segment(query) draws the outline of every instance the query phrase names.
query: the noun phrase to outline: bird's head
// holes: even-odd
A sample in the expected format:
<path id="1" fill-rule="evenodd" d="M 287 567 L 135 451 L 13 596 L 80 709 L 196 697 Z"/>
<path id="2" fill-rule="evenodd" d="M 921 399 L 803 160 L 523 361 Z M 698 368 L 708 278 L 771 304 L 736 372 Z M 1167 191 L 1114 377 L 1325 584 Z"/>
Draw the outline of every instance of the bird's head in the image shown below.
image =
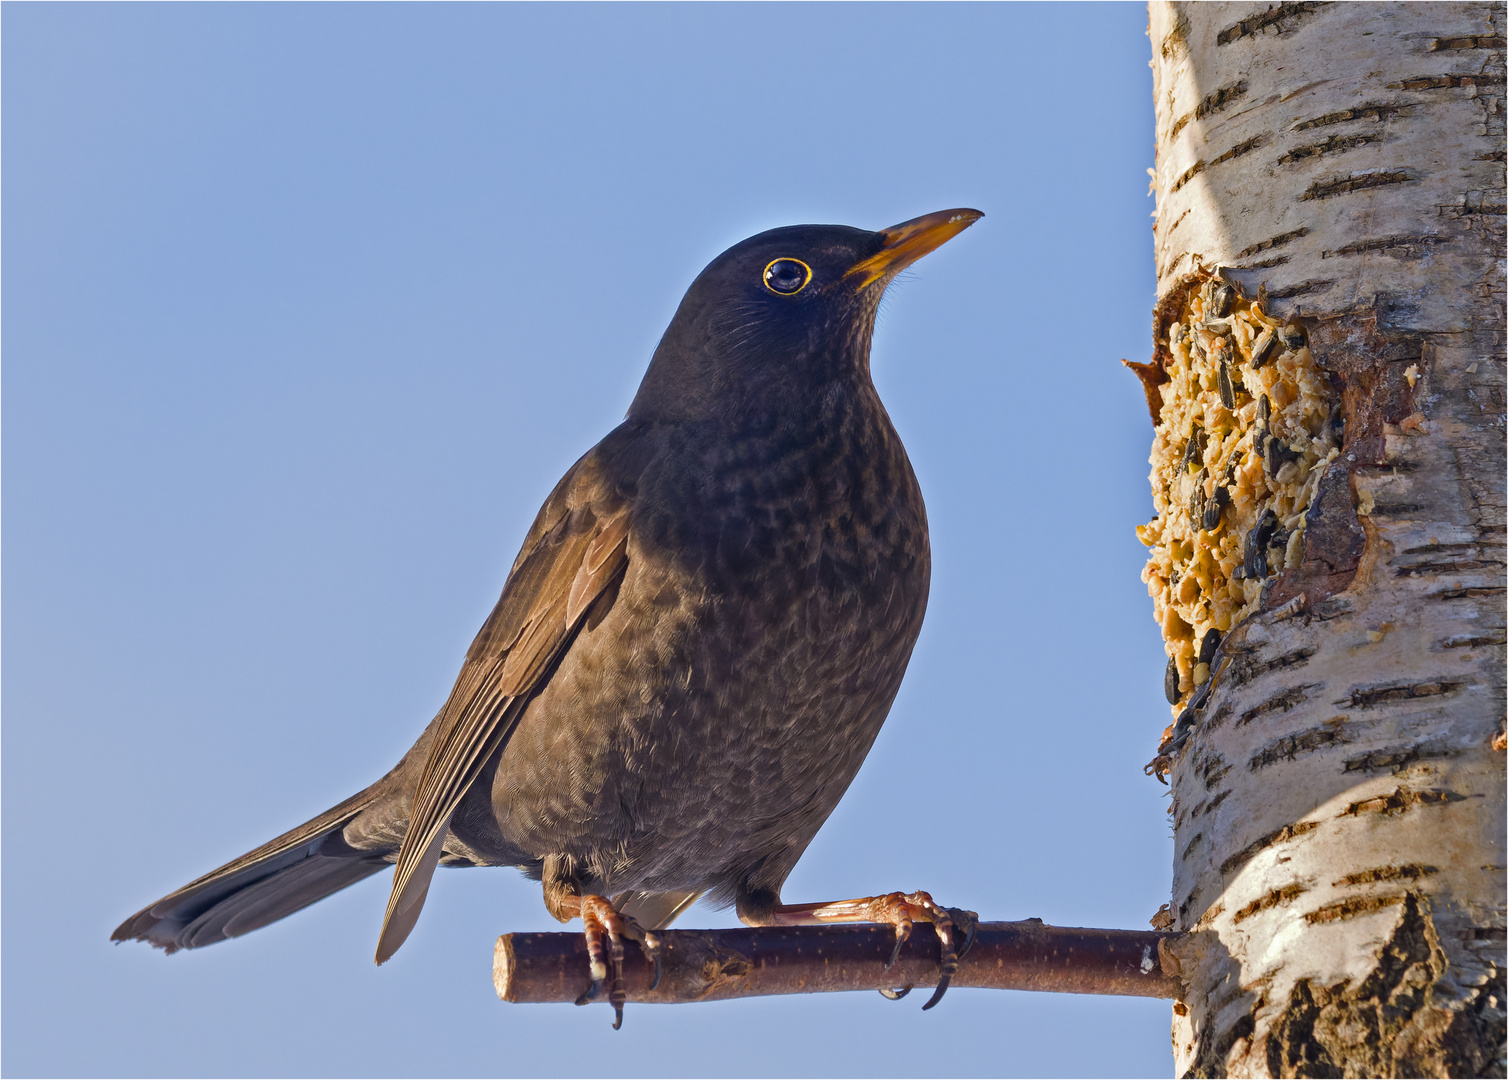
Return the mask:
<path id="1" fill-rule="evenodd" d="M 786 409 L 833 380 L 867 378 L 869 349 L 878 303 L 887 285 L 902 270 L 984 216 L 975 209 L 953 209 L 926 215 L 877 232 L 835 225 L 799 225 L 770 230 L 738 243 L 713 260 L 692 283 L 659 345 L 628 415 L 637 420 L 687 419 Z"/>

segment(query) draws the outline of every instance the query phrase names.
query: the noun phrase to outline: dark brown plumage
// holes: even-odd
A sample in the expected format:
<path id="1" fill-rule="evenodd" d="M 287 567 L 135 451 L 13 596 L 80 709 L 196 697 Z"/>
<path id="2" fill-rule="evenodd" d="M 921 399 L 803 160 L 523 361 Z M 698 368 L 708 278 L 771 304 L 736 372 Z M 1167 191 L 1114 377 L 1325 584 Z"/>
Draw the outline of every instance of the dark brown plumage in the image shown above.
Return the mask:
<path id="1" fill-rule="evenodd" d="M 943 941 L 946 977 L 952 918 L 922 893 L 796 907 L 780 904 L 781 885 L 858 770 L 890 708 L 923 621 L 931 567 L 924 505 L 910 463 L 869 378 L 869 348 L 879 297 L 894 274 L 982 216 L 961 209 L 930 215 L 878 233 L 836 226 L 799 226 L 762 233 L 720 255 L 693 283 L 662 340 L 625 421 L 577 462 L 552 492 L 527 536 L 497 605 L 473 643 L 448 701 L 400 763 L 370 788 L 312 821 L 156 902 L 116 929 L 115 940 L 142 939 L 174 952 L 252 931 L 396 861 L 397 870 L 376 959 L 387 960 L 412 930 L 436 865 L 514 865 L 541 879 L 553 915 L 584 918 L 600 991 L 623 938 L 664 925 L 701 893 L 731 904 L 751 924 L 869 919 L 894 923 L 901 937 L 913 918 L 934 922 Z M 608 995 L 621 1007 L 616 977 Z"/>

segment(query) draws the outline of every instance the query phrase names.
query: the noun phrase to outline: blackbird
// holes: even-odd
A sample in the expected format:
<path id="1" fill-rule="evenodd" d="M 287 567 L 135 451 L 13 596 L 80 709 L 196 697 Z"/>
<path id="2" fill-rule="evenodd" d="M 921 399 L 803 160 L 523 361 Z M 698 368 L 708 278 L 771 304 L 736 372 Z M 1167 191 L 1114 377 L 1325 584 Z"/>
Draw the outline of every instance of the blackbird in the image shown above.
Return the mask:
<path id="1" fill-rule="evenodd" d="M 264 926 L 396 862 L 396 871 L 375 960 L 390 958 L 416 924 L 435 866 L 513 866 L 542 881 L 545 906 L 558 920 L 583 919 L 594 982 L 582 998 L 608 997 L 622 1023 L 624 939 L 658 958 L 655 933 L 700 896 L 731 905 L 749 926 L 875 921 L 895 927 L 897 952 L 916 922 L 931 923 L 941 942 L 940 996 L 957 964 L 958 937 L 972 928 L 972 913 L 940 907 L 923 891 L 820 904 L 783 904 L 781 886 L 858 771 L 893 702 L 923 621 L 930 580 L 929 536 L 922 496 L 903 446 L 870 380 L 870 346 L 880 296 L 898 272 L 981 218 L 979 211 L 955 208 L 875 232 L 827 224 L 776 228 L 741 242 L 713 260 L 691 285 L 656 350 L 624 421 L 569 469 L 534 520 L 495 607 L 472 644 L 446 703 L 395 768 L 371 786 L 325 813 L 151 904 L 115 930 L 113 940 L 144 940 L 169 952 L 207 945 Z"/>

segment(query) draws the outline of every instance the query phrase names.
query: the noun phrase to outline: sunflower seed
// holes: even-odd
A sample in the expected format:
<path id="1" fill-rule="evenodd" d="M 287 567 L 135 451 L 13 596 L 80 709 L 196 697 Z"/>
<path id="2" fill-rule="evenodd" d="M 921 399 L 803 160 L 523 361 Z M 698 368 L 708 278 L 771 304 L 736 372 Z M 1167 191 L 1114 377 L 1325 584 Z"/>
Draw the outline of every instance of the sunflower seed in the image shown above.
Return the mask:
<path id="1" fill-rule="evenodd" d="M 1184 471 L 1197 459 L 1202 459 L 1206 441 L 1203 429 L 1196 423 L 1191 430 L 1191 434 L 1185 445 L 1180 464 L 1180 471 Z"/>
<path id="2" fill-rule="evenodd" d="M 1278 342 L 1276 335 L 1270 330 L 1266 330 L 1259 336 L 1252 349 L 1251 366 L 1253 370 L 1258 370 L 1275 356 L 1275 347 Z"/>
<path id="3" fill-rule="evenodd" d="M 1267 508 L 1247 535 L 1244 546 L 1244 566 L 1246 578 L 1257 580 L 1267 577 L 1269 572 L 1266 554 L 1267 544 L 1277 524 L 1277 518 L 1273 509 Z"/>
<path id="4" fill-rule="evenodd" d="M 1215 318 L 1224 318 L 1230 314 L 1235 300 L 1235 292 L 1230 286 L 1220 285 L 1214 289 L 1211 298 L 1211 310 Z"/>
<path id="5" fill-rule="evenodd" d="M 1208 665 L 1212 660 L 1223 637 L 1218 629 L 1211 628 L 1204 636 L 1201 642 L 1198 655 L 1198 662 Z"/>
<path id="6" fill-rule="evenodd" d="M 1206 500 L 1203 483 L 1196 479 L 1190 498 L 1189 511 L 1190 523 L 1193 528 L 1199 529 L 1205 514 Z"/>
<path id="7" fill-rule="evenodd" d="M 1230 492 L 1226 487 L 1220 486 L 1215 489 L 1213 496 L 1206 503 L 1203 512 L 1202 526 L 1205 531 L 1212 531 L 1219 526 L 1223 510 L 1230 500 Z"/>
<path id="8" fill-rule="evenodd" d="M 1289 462 L 1297 459 L 1300 455 L 1275 437 L 1269 437 L 1264 448 L 1264 464 L 1269 477 L 1276 479 L 1283 466 Z"/>

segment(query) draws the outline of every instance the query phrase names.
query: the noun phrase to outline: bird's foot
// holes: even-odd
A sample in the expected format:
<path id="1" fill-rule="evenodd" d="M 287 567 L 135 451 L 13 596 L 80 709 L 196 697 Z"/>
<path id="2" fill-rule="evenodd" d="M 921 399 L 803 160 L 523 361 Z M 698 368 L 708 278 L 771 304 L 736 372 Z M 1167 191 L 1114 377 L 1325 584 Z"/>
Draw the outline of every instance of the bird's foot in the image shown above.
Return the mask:
<path id="1" fill-rule="evenodd" d="M 575 1003 L 583 1005 L 606 996 L 614 1009 L 615 1017 L 613 1029 L 621 1029 L 626 993 L 623 979 L 624 939 L 636 941 L 655 966 L 651 989 L 659 985 L 661 970 L 660 943 L 655 933 L 644 930 L 630 918 L 619 913 L 608 899 L 599 895 L 588 894 L 580 898 L 580 916 L 583 922 L 591 974 L 594 981 Z"/>
<path id="2" fill-rule="evenodd" d="M 876 896 L 824 904 L 778 905 L 772 914 L 771 922 L 786 925 L 807 925 L 838 922 L 871 922 L 894 927 L 895 943 L 885 968 L 893 968 L 917 921 L 931 924 L 937 934 L 941 952 L 939 981 L 931 998 L 923 1007 L 925 1012 L 941 1000 L 956 973 L 959 961 L 973 943 L 978 923 L 977 914 L 963 909 L 940 907 L 924 890 L 910 893 L 894 892 Z M 895 1000 L 909 992 L 908 986 L 904 991 L 891 991 L 885 995 Z"/>

